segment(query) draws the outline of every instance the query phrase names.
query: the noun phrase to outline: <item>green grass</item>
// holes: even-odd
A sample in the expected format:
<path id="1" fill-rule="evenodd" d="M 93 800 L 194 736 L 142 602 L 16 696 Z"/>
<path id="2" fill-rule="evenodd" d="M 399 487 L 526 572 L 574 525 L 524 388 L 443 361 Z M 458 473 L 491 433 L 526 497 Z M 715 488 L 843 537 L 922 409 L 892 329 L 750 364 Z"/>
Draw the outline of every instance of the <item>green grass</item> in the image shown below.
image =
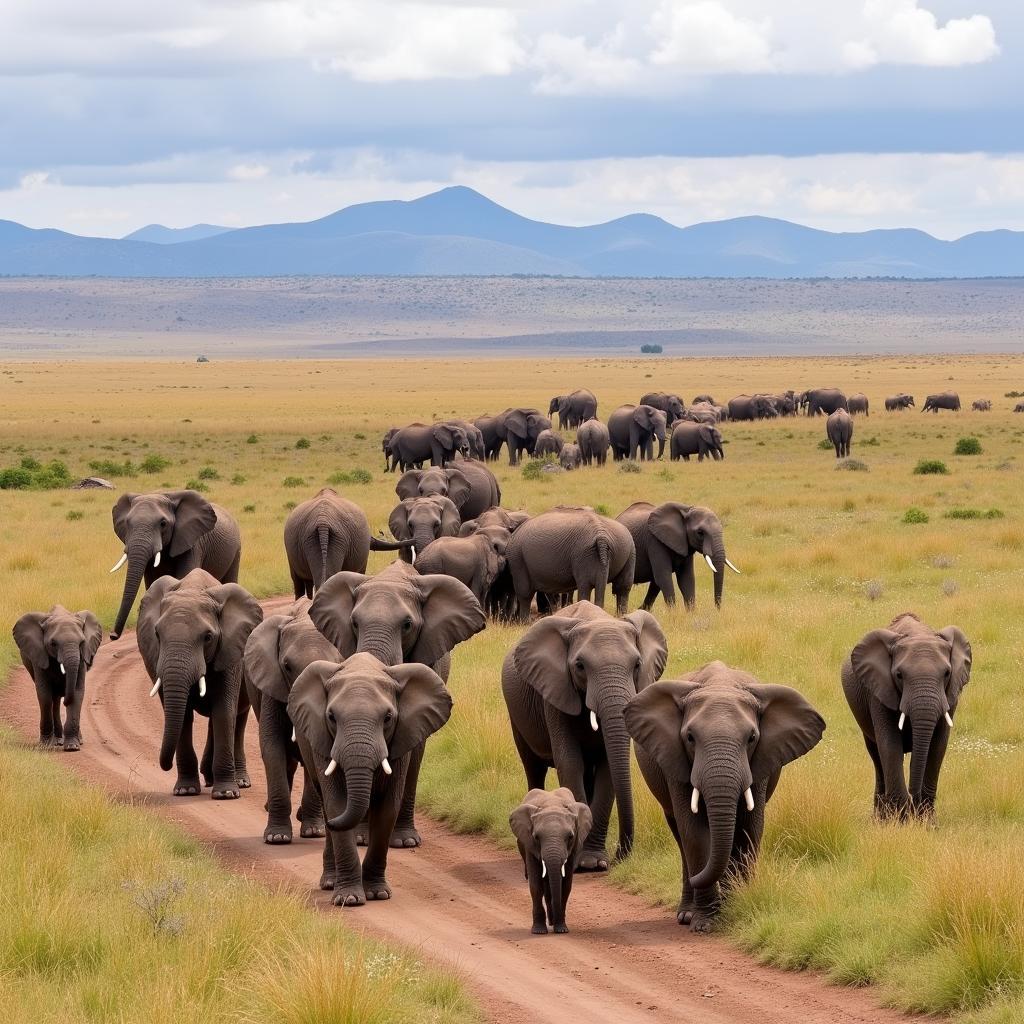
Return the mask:
<path id="1" fill-rule="evenodd" d="M 913 471 L 917 475 L 949 475 L 949 469 L 943 461 L 934 459 L 923 459 L 918 462 Z"/>
<path id="2" fill-rule="evenodd" d="M 982 454 L 983 449 L 979 438 L 971 436 L 958 438 L 954 450 L 954 455 L 978 455 Z"/>

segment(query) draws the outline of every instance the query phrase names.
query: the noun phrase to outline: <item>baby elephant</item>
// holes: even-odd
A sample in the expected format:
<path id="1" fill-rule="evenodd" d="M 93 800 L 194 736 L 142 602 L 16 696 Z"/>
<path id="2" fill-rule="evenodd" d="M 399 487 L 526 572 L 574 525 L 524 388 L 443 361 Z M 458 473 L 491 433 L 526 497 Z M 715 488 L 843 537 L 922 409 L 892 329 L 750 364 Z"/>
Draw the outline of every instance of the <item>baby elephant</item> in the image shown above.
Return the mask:
<path id="1" fill-rule="evenodd" d="M 559 461 L 562 468 L 567 471 L 571 471 L 579 468 L 582 464 L 582 456 L 578 444 L 574 443 L 565 443 L 559 456 Z"/>
<path id="2" fill-rule="evenodd" d="M 509 819 L 523 862 L 532 900 L 533 934 L 548 934 L 548 922 L 558 935 L 570 931 L 565 922 L 565 913 L 572 886 L 573 874 L 592 823 L 591 811 L 585 803 L 576 801 L 571 789 L 563 787 L 552 792 L 536 789 L 530 790 L 521 805 L 512 812 Z M 548 906 L 545 918 L 544 902 Z"/>
<path id="3" fill-rule="evenodd" d="M 87 670 L 91 665 L 102 638 L 102 632 L 98 619 L 91 611 L 72 612 L 56 604 L 49 612 L 30 612 L 20 616 L 12 630 L 24 665 L 34 680 L 40 711 L 40 743 L 45 745 L 63 743 L 64 751 L 79 751 L 81 742 L 80 721 Z M 62 727 L 60 709 L 61 696 L 66 706 L 66 721 Z"/>
<path id="4" fill-rule="evenodd" d="M 487 607 L 487 599 L 493 585 L 505 568 L 507 547 L 511 534 L 501 527 L 485 527 L 467 537 L 441 537 L 431 543 L 423 555 L 417 559 L 415 567 L 422 575 L 445 574 L 457 579 L 468 587 L 483 607 Z"/>
<path id="5" fill-rule="evenodd" d="M 834 447 L 837 459 L 849 457 L 853 432 L 853 420 L 850 414 L 844 409 L 839 409 L 828 416 L 826 423 L 826 430 L 828 439 Z"/>

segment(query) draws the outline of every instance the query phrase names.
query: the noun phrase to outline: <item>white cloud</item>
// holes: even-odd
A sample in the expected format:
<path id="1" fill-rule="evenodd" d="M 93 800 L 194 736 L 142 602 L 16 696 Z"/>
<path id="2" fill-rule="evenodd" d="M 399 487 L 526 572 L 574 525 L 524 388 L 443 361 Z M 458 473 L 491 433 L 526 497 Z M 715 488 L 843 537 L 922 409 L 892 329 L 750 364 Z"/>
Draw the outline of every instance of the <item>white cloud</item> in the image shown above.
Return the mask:
<path id="1" fill-rule="evenodd" d="M 270 169 L 266 164 L 258 163 L 239 163 L 228 169 L 227 176 L 233 180 L 238 181 L 257 181 L 263 179 L 270 173 Z"/>
<path id="2" fill-rule="evenodd" d="M 533 64 L 540 69 L 540 77 L 535 85 L 536 91 L 548 94 L 570 95 L 604 93 L 619 93 L 632 91 L 644 77 L 644 66 L 641 60 L 623 54 L 623 30 L 621 25 L 594 45 L 589 45 L 583 36 L 567 36 L 556 33 L 544 33 L 538 38 L 533 55 Z"/>
<path id="3" fill-rule="evenodd" d="M 651 33 L 658 41 L 650 56 L 651 64 L 675 67 L 688 73 L 765 72 L 774 70 L 771 39 L 771 23 L 769 19 L 754 21 L 737 15 L 717 0 L 703 0 L 697 3 L 679 3 L 672 0 L 664 0 L 653 13 L 650 23 Z"/>

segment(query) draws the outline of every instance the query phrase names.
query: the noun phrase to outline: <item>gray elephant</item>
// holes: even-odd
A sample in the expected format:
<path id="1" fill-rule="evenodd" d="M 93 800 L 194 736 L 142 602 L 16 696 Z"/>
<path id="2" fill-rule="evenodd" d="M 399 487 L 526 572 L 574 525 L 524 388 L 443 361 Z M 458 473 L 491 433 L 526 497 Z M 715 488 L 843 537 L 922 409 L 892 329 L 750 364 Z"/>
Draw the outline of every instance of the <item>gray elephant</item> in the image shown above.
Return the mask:
<path id="1" fill-rule="evenodd" d="M 578 389 L 566 395 L 554 396 L 549 403 L 548 417 L 558 414 L 559 428 L 563 430 L 567 428 L 576 428 L 588 420 L 596 418 L 597 410 L 597 400 L 595 395 L 587 389 Z"/>
<path id="2" fill-rule="evenodd" d="M 614 411 L 608 419 L 608 429 L 614 458 L 617 462 L 626 459 L 653 460 L 653 442 L 656 437 L 659 443 L 657 458 L 663 458 L 667 427 L 667 417 L 664 412 L 647 405 L 624 405 Z"/>
<path id="3" fill-rule="evenodd" d="M 482 529 L 497 528 L 506 530 L 511 534 L 531 517 L 528 513 L 521 511 L 512 511 L 499 507 L 495 507 L 488 510 L 474 520 L 462 524 L 459 531 L 459 536 L 466 537 L 471 536 Z"/>
<path id="4" fill-rule="evenodd" d="M 334 573 L 345 570 L 365 572 L 370 550 L 379 551 L 406 550 L 410 541 L 392 543 L 371 536 L 369 525 L 364 512 L 358 505 L 340 496 L 333 488 L 325 487 L 314 497 L 296 506 L 287 517 L 284 529 L 284 542 L 295 598 L 309 597 Z"/>
<path id="5" fill-rule="evenodd" d="M 501 422 L 499 416 L 493 416 L 489 414 L 485 414 L 472 420 L 474 426 L 481 432 L 485 453 L 485 461 L 496 461 L 500 455 L 501 448 L 504 442 L 504 434 L 499 432 Z"/>
<path id="6" fill-rule="evenodd" d="M 416 569 L 422 574 L 445 574 L 456 578 L 470 589 L 483 608 L 487 608 L 491 589 L 505 568 L 507 559 L 507 549 L 511 536 L 508 530 L 500 527 L 485 527 L 466 537 L 456 536 L 441 537 L 431 543 L 423 555 L 417 558 Z"/>
<path id="7" fill-rule="evenodd" d="M 607 426 L 597 419 L 592 419 L 583 423 L 577 428 L 576 443 L 579 447 L 583 464 L 589 466 L 595 463 L 600 466 L 605 465 L 610 444 L 610 436 Z"/>
<path id="8" fill-rule="evenodd" d="M 875 770 L 874 811 L 879 817 L 934 814 L 938 779 L 962 690 L 969 683 L 972 661 L 972 648 L 963 632 L 955 625 L 934 631 L 913 614 L 906 613 L 895 618 L 888 628 L 868 631 L 843 664 L 841 676 L 844 693 L 863 736 Z M 904 775 L 904 755 L 911 753 L 909 791 Z"/>
<path id="9" fill-rule="evenodd" d="M 450 668 L 450 653 L 454 647 L 485 628 L 486 620 L 478 601 L 464 584 L 447 575 L 421 575 L 404 562 L 395 562 L 373 577 L 346 571 L 335 575 L 319 590 L 308 611 L 315 625 L 345 658 L 357 653 L 370 653 L 388 666 L 416 663 L 429 665 L 446 681 Z M 396 848 L 421 845 L 414 819 L 416 789 L 423 749 L 414 750 L 407 775 L 402 803 L 391 842 Z"/>
<path id="10" fill-rule="evenodd" d="M 603 606 L 606 587 L 610 581 L 619 614 L 625 613 L 636 557 L 630 532 L 618 522 L 599 515 L 591 508 L 559 506 L 524 523 L 513 534 L 508 547 L 508 565 L 516 595 L 519 621 L 528 621 L 532 599 L 535 594 L 562 595 L 577 592 L 580 600 L 593 600 L 599 606 Z"/>
<path id="11" fill-rule="evenodd" d="M 987 412 L 992 410 L 992 404 L 991 400 L 985 399 L 979 399 L 972 402 L 972 411 L 982 411 Z"/>
<path id="12" fill-rule="evenodd" d="M 848 401 L 848 412 L 852 415 L 862 414 L 869 417 L 869 400 L 862 392 L 849 396 Z"/>
<path id="13" fill-rule="evenodd" d="M 580 468 L 582 464 L 582 454 L 578 445 L 572 442 L 564 444 L 559 456 L 559 464 L 565 471 L 572 471 Z"/>
<path id="14" fill-rule="evenodd" d="M 960 411 L 961 406 L 959 396 L 956 392 L 948 391 L 941 393 L 927 396 L 922 412 L 932 411 L 937 414 L 941 408 L 942 409 L 953 411 Z"/>
<path id="15" fill-rule="evenodd" d="M 40 745 L 60 745 L 68 752 L 79 751 L 81 743 L 80 716 L 84 698 L 86 678 L 102 639 L 102 629 L 96 616 L 89 610 L 71 612 L 60 605 L 55 605 L 47 612 L 31 612 L 23 614 L 14 624 L 13 633 L 24 667 L 33 679 L 40 712 Z M 66 711 L 66 719 L 62 726 L 60 706 L 62 697 Z"/>
<path id="16" fill-rule="evenodd" d="M 469 453 L 468 458 L 482 461 L 486 460 L 486 447 L 482 431 L 473 423 L 462 419 L 450 419 L 442 422 L 462 429 L 466 433 L 469 446 Z"/>
<path id="17" fill-rule="evenodd" d="M 561 436 L 550 429 L 546 429 L 539 433 L 536 440 L 533 453 L 536 457 L 541 458 L 551 455 L 556 456 L 560 455 L 565 442 Z"/>
<path id="18" fill-rule="evenodd" d="M 560 783 L 592 808 L 593 824 L 579 861 L 580 870 L 607 870 L 609 858 L 605 847 L 612 805 L 617 806 L 619 829 L 617 857 L 627 857 L 633 845 L 634 815 L 630 770 L 630 739 L 623 721 L 623 708 L 636 693 L 659 678 L 668 659 L 664 633 L 653 616 L 641 610 L 617 619 L 587 601 L 582 601 L 535 622 L 505 658 L 502 670 L 502 690 L 509 714 L 514 739 L 530 789 L 543 789 L 548 768 L 555 768 Z"/>
<path id="19" fill-rule="evenodd" d="M 437 494 L 450 498 L 458 511 L 462 522 L 474 519 L 488 509 L 500 505 L 501 497 L 500 487 L 494 475 L 482 462 L 467 460 L 456 462 L 444 468 L 434 467 L 424 470 L 410 470 L 403 474 L 396 485 L 395 490 L 400 499 Z"/>
<path id="20" fill-rule="evenodd" d="M 639 404 L 651 406 L 665 412 L 667 425 L 669 427 L 684 416 L 686 408 L 682 398 L 678 395 L 662 392 L 650 392 L 641 397 Z"/>
<path id="21" fill-rule="evenodd" d="M 393 510 L 389 518 L 389 529 L 399 542 L 411 541 L 411 546 L 403 548 L 400 556 L 403 561 L 414 562 L 436 538 L 444 536 L 457 537 L 462 521 L 452 500 L 437 493 L 424 497 L 405 498 Z"/>
<path id="22" fill-rule="evenodd" d="M 707 403 L 698 403 L 690 406 L 685 415 L 683 420 L 698 423 L 705 423 L 713 425 L 719 423 L 725 418 L 723 408 Z"/>
<path id="23" fill-rule="evenodd" d="M 592 827 L 592 815 L 586 803 L 578 801 L 570 789 L 562 787 L 552 792 L 532 788 L 522 802 L 510 815 L 509 823 L 517 842 L 532 900 L 532 934 L 547 934 L 549 922 L 556 934 L 569 933 L 565 918 L 574 872 L 578 865 L 585 841 Z"/>
<path id="24" fill-rule="evenodd" d="M 797 691 L 787 686 L 764 684 L 745 672 L 714 661 L 678 680 L 652 683 L 628 703 L 623 713 L 626 726 L 636 743 L 637 761 L 650 790 L 661 805 L 681 854 L 683 882 L 676 920 L 694 931 L 708 931 L 720 906 L 722 884 L 747 877 L 757 856 L 763 832 L 766 805 L 776 788 L 784 765 L 807 753 L 821 740 L 826 722 Z"/>
<path id="25" fill-rule="evenodd" d="M 773 402 L 778 415 L 782 417 L 796 415 L 798 410 L 798 399 L 794 391 L 791 390 L 775 394 L 768 393 L 762 396 L 768 398 Z"/>
<path id="26" fill-rule="evenodd" d="M 898 395 L 887 397 L 885 401 L 885 407 L 887 411 L 902 411 L 915 405 L 913 396 L 905 393 L 901 393 Z"/>
<path id="27" fill-rule="evenodd" d="M 769 395 L 741 395 L 729 400 L 727 405 L 730 420 L 739 421 L 749 421 L 777 417 L 779 413 L 775 400 Z"/>
<path id="28" fill-rule="evenodd" d="M 694 397 L 691 405 L 704 404 L 709 404 L 715 406 L 719 405 L 710 394 L 703 393 Z"/>
<path id="29" fill-rule="evenodd" d="M 829 415 L 826 421 L 826 433 L 829 441 L 834 447 L 837 459 L 849 457 L 854 429 L 852 416 L 845 409 L 839 409 Z"/>
<path id="30" fill-rule="evenodd" d="M 393 438 L 398 434 L 401 429 L 400 427 L 391 427 L 384 434 L 382 440 L 382 450 L 385 459 L 384 472 L 392 472 L 398 467 L 399 463 L 397 456 L 392 447 Z M 416 424 L 422 426 L 426 424 Z"/>
<path id="31" fill-rule="evenodd" d="M 291 794 L 294 775 L 302 760 L 287 709 L 288 696 L 298 676 L 310 664 L 317 660 L 339 661 L 339 653 L 316 628 L 308 614 L 309 600 L 301 599 L 285 613 L 267 616 L 251 633 L 244 649 L 243 665 L 249 696 L 259 727 L 260 752 L 266 774 L 268 818 L 263 840 L 269 844 L 287 844 L 292 841 Z M 318 788 L 311 776 L 312 766 L 305 766 L 303 791 L 298 816 L 301 838 L 324 837 L 325 829 Z"/>
<path id="32" fill-rule="evenodd" d="M 726 556 L 723 526 L 718 516 L 710 509 L 673 502 L 666 502 L 656 507 L 648 502 L 636 502 L 623 511 L 616 519 L 631 533 L 636 553 L 633 585 L 648 583 L 649 587 L 642 606 L 646 611 L 652 607 L 659 593 L 663 594 L 667 605 L 674 606 L 673 575 L 678 583 L 686 607 L 692 609 L 695 603 L 694 557 L 698 556 L 706 562 L 714 577 L 714 599 L 717 608 L 721 606 L 726 567 L 739 574 L 738 570 Z"/>
<path id="33" fill-rule="evenodd" d="M 509 465 L 518 465 L 522 454 L 533 455 L 538 437 L 545 430 L 549 430 L 552 424 L 549 418 L 541 414 L 538 409 L 526 408 L 509 408 L 496 417 L 495 430 L 498 438 L 509 447 Z"/>
<path id="34" fill-rule="evenodd" d="M 490 587 L 485 608 L 488 615 L 496 619 L 510 619 L 514 616 L 516 607 L 516 598 L 510 571 L 507 562 L 507 544 L 506 546 L 504 567 Z M 477 520 L 465 523 L 460 528 L 460 536 L 464 537 L 471 536 L 480 531 L 490 532 L 507 531 L 510 535 L 531 517 L 525 512 L 494 508 L 482 514 Z"/>
<path id="35" fill-rule="evenodd" d="M 840 409 L 848 410 L 848 404 L 846 396 L 841 390 L 833 388 L 821 388 L 805 390 L 798 398 L 798 403 L 801 408 L 806 408 L 808 417 L 823 414 L 827 415 Z"/>
<path id="36" fill-rule="evenodd" d="M 409 767 L 428 737 L 440 729 L 450 718 L 452 701 L 440 676 L 422 664 L 386 665 L 368 653 L 357 653 L 342 661 L 315 661 L 299 675 L 289 694 L 288 707 L 304 762 L 309 765 L 319 786 L 328 826 L 320 888 L 333 891 L 333 904 L 345 907 L 361 906 L 368 900 L 390 899 L 392 892 L 386 877 L 387 858 L 403 798 Z M 357 831 L 363 827 L 367 837 L 367 851 L 361 865 L 357 849 Z"/>
<path id="37" fill-rule="evenodd" d="M 462 427 L 448 423 L 434 423 L 429 425 L 410 424 L 397 431 L 390 440 L 393 462 L 404 470 L 420 466 L 427 461 L 433 466 L 444 466 L 453 461 L 458 452 L 467 458 L 470 454 L 469 438 Z"/>
<path id="38" fill-rule="evenodd" d="M 1014 408 L 1014 413 L 1020 413 L 1024 412 L 1024 402 L 1018 402 Z"/>
<path id="39" fill-rule="evenodd" d="M 237 583 L 222 583 L 203 569 L 194 569 L 180 581 L 166 576 L 154 582 L 141 601 L 137 631 L 138 646 L 153 686 L 151 696 L 159 695 L 164 710 L 164 727 L 159 756 L 160 769 L 168 772 L 176 762 L 178 775 L 173 791 L 175 796 L 200 795 L 199 765 L 192 742 L 193 716 L 197 714 L 210 718 L 202 771 L 215 799 L 233 799 L 250 784 L 245 764 L 244 735 L 250 704 L 242 685 L 244 648 L 253 629 L 263 620 L 261 605 Z"/>
<path id="40" fill-rule="evenodd" d="M 221 582 L 237 582 L 241 555 L 241 539 L 237 523 L 225 509 L 210 502 L 194 489 L 140 494 L 124 493 L 112 507 L 113 530 L 124 546 L 123 555 L 110 571 L 114 572 L 127 563 L 127 571 L 121 603 L 110 635 L 113 640 L 121 635 L 142 581 L 149 587 L 159 578 L 169 576 L 180 579 L 196 568 L 203 568 Z"/>
<path id="41" fill-rule="evenodd" d="M 675 461 L 682 460 L 688 462 L 695 453 L 701 463 L 707 456 L 717 461 L 725 458 L 723 437 L 717 426 L 712 423 L 698 423 L 685 421 L 675 423 L 670 440 L 670 460 Z"/>

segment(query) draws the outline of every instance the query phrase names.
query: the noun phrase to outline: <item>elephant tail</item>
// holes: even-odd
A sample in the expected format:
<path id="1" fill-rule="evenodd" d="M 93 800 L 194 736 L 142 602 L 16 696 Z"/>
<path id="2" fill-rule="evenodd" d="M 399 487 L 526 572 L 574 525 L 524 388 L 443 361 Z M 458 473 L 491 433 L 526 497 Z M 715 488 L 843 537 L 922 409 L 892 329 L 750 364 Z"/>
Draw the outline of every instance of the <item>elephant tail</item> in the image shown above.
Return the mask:
<path id="1" fill-rule="evenodd" d="M 610 563 L 611 546 L 608 537 L 602 533 L 598 535 L 595 541 L 595 547 L 599 561 L 602 567 L 607 569 Z"/>
<path id="2" fill-rule="evenodd" d="M 317 529 L 321 558 L 321 573 L 319 585 L 322 586 L 328 577 L 328 559 L 330 536 L 330 529 L 327 524 L 322 523 L 318 525 Z"/>

